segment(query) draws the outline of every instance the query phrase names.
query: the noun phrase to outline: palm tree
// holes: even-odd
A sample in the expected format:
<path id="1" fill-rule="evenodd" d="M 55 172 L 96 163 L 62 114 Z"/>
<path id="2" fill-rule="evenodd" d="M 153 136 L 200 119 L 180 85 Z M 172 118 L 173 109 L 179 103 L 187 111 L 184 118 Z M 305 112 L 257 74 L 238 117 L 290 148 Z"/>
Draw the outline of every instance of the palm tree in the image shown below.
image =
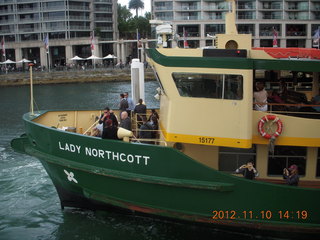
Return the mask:
<path id="1" fill-rule="evenodd" d="M 129 3 L 129 9 L 135 9 L 136 11 L 136 17 L 138 17 L 138 9 L 144 9 L 144 2 L 140 0 L 130 0 Z"/>

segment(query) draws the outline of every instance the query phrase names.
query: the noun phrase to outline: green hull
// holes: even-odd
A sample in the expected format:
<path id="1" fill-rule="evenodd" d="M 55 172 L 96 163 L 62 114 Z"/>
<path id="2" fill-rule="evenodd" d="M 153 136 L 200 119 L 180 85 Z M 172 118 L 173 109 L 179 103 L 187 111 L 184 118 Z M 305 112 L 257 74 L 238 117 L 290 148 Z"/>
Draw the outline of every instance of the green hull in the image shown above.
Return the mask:
<path id="1" fill-rule="evenodd" d="M 27 113 L 24 117 L 26 134 L 12 141 L 12 147 L 18 151 L 32 155 L 40 159 L 58 191 L 62 206 L 82 206 L 71 199 L 66 199 L 65 195 L 76 196 L 86 201 L 87 207 L 92 203 L 104 204 L 144 213 L 177 219 L 216 225 L 265 230 L 279 231 L 286 234 L 320 234 L 320 210 L 318 206 L 320 198 L 320 190 L 271 184 L 257 181 L 251 181 L 214 170 L 199 163 L 187 156 L 172 148 L 107 140 L 76 134 L 42 126 L 31 121 Z"/>

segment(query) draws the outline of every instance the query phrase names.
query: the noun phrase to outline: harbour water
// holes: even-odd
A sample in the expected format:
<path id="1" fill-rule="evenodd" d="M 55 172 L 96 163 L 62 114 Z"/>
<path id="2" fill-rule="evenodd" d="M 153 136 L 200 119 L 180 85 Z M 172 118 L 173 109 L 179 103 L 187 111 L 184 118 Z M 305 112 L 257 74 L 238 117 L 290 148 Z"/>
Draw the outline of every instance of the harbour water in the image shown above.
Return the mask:
<path id="1" fill-rule="evenodd" d="M 36 158 L 20 154 L 13 151 L 10 146 L 10 140 L 24 133 L 24 126 L 21 118 L 24 113 L 29 111 L 29 86 L 7 87 L 0 88 L 0 208 L 0 239 L 6 240 L 17 239 L 29 240 L 37 239 L 41 240 L 62 239 L 70 240 L 75 239 L 91 240 L 113 239 L 122 240 L 135 239 L 139 240 L 150 239 L 172 240 L 199 239 L 225 240 L 230 239 L 267 239 L 262 236 L 255 236 L 248 234 L 238 234 L 190 224 L 171 222 L 157 219 L 106 211 L 93 211 L 74 209 L 69 208 L 61 210 L 57 193 L 51 181 L 40 163 Z M 130 90 L 130 82 L 107 82 L 104 83 L 44 85 L 34 86 L 34 92 L 35 100 L 39 109 L 103 109 L 106 105 L 116 109 L 119 101 L 119 93 Z M 146 82 L 146 103 L 149 108 L 158 107 L 158 103 L 153 97 L 158 86 L 157 82 Z"/>

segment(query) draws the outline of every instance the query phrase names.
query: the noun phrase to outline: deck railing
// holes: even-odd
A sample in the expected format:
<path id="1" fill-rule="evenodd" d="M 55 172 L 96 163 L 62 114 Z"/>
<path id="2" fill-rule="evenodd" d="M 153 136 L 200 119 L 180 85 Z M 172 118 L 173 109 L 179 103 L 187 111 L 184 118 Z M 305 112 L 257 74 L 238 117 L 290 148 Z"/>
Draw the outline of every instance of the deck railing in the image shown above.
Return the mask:
<path id="1" fill-rule="evenodd" d="M 312 116 L 318 116 L 320 119 L 320 112 L 319 112 L 315 110 L 312 110 L 309 108 L 318 107 L 320 108 L 320 104 L 315 104 L 291 103 L 264 103 L 254 102 L 253 105 L 257 104 L 261 106 L 268 105 L 268 111 L 266 112 L 270 112 L 284 114 L 298 114 L 296 115 L 302 114 L 300 115 L 304 114 Z M 299 110 L 303 110 L 304 111 L 299 111 Z"/>

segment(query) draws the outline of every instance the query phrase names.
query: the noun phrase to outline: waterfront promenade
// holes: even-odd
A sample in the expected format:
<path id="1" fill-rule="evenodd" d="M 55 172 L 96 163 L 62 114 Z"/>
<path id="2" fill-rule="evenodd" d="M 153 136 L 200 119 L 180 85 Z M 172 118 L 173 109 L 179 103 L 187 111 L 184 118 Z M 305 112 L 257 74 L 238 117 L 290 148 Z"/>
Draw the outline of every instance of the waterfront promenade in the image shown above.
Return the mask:
<path id="1" fill-rule="evenodd" d="M 52 72 L 44 71 L 33 71 L 33 84 L 53 84 L 66 83 L 89 82 L 117 81 L 128 81 L 131 79 L 130 72 L 130 68 L 117 69 L 115 68 L 101 68 L 97 69 L 78 70 L 50 71 Z M 26 85 L 30 83 L 30 74 L 28 70 L 24 72 L 10 72 L 7 74 L 2 73 L 0 76 L 0 86 L 13 86 Z M 145 80 L 155 80 L 152 70 L 148 67 L 145 71 Z"/>

